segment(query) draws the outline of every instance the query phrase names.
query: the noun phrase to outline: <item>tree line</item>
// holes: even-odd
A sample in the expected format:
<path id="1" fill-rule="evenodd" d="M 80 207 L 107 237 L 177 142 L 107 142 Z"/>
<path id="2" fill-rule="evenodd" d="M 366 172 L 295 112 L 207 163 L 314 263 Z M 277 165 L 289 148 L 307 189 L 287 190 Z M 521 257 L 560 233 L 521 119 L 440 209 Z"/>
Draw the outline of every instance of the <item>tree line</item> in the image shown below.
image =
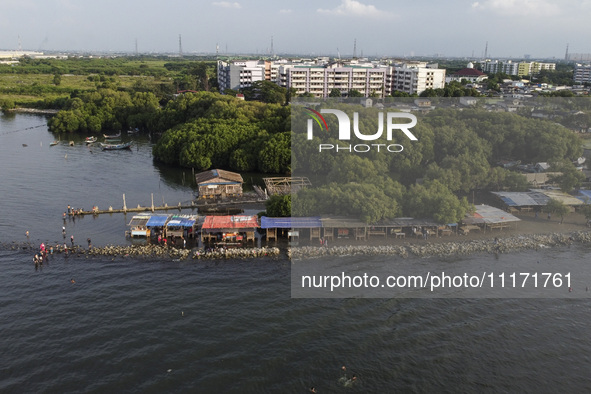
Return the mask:
<path id="1" fill-rule="evenodd" d="M 411 130 L 418 140 L 410 141 L 402 133 L 393 136 L 392 142 L 383 137 L 371 143 L 378 144 L 399 144 L 405 146 L 401 153 L 386 153 L 373 150 L 366 153 L 338 153 L 334 150 L 318 152 L 319 143 L 338 145 L 343 143 L 330 135 L 307 140 L 305 122 L 307 118 L 302 108 L 294 106 L 293 153 L 292 168 L 295 176 L 308 176 L 316 187 L 301 191 L 293 196 L 292 207 L 295 214 L 304 216 L 326 214 L 341 216 L 353 215 L 370 224 L 402 216 L 433 219 L 442 224 L 458 222 L 471 208 L 468 198 L 473 190 L 497 190 L 525 191 L 530 187 L 523 175 L 496 165 L 501 160 L 519 160 L 525 163 L 544 161 L 552 164 L 553 169 L 564 173 L 559 179 L 568 191 L 582 180 L 571 162 L 582 154 L 579 138 L 571 131 L 551 121 L 529 118 L 513 113 L 493 113 L 480 109 L 449 110 L 435 110 L 419 116 L 418 124 Z M 377 118 L 372 110 L 356 106 L 355 111 L 359 113 L 359 129 L 368 134 L 378 129 Z M 335 116 L 326 116 L 329 130 L 338 130 Z M 332 102 L 329 107 L 349 112 L 353 110 Z"/>

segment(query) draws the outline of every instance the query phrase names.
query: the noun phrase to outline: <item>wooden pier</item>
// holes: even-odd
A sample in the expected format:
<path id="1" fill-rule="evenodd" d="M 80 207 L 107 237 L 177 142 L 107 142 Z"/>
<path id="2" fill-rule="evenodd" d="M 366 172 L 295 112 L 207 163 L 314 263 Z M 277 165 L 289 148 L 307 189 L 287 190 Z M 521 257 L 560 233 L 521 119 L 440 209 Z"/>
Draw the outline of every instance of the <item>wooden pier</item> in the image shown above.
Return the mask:
<path id="1" fill-rule="evenodd" d="M 100 214 L 126 213 L 147 212 L 164 211 L 173 210 L 194 209 L 207 208 L 211 211 L 216 211 L 218 207 L 227 207 L 232 205 L 245 204 L 250 204 L 263 203 L 264 201 L 256 199 L 248 200 L 216 201 L 191 201 L 188 203 L 184 203 L 179 202 L 178 205 L 169 205 L 165 202 L 163 206 L 154 206 L 152 197 L 152 206 L 142 206 L 138 204 L 138 206 L 130 208 L 126 206 L 125 195 L 123 195 L 123 208 L 113 208 L 111 205 L 107 210 L 93 209 L 88 211 L 86 210 L 76 210 L 72 209 L 67 216 L 102 215 Z M 224 209 L 220 209 L 221 212 Z"/>

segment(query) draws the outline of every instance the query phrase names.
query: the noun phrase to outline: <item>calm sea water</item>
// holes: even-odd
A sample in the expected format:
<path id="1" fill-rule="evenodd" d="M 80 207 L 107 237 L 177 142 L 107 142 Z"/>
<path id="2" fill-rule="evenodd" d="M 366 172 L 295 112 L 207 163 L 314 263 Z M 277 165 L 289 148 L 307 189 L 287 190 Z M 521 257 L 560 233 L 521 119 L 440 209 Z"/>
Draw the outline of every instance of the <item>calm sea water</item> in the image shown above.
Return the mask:
<path id="1" fill-rule="evenodd" d="M 319 393 L 364 392 L 546 392 L 591 390 L 591 341 L 588 330 L 591 306 L 585 299 L 487 299 L 326 299 L 290 299 L 290 262 L 285 258 L 250 261 L 154 261 L 146 259 L 54 257 L 36 271 L 29 250 L 0 250 L 0 392 L 155 392 L 243 393 L 258 392 L 305 393 L 313 385 Z M 125 192 L 128 206 L 150 203 L 150 194 L 171 204 L 189 200 L 193 188 L 180 171 L 152 164 L 149 141 L 144 139 L 130 152 L 91 152 L 85 145 L 48 147 L 54 137 L 46 130 L 44 117 L 33 115 L 0 116 L 1 211 L 0 242 L 26 242 L 24 234 L 28 229 L 31 243 L 61 241 L 62 213 L 68 203 L 77 207 L 120 205 Z M 94 244 L 127 243 L 123 235 L 129 216 L 107 215 L 66 222 L 67 231 L 81 241 L 91 236 Z M 588 258 L 589 250 L 576 248 L 529 253 L 529 258 L 563 260 Z M 473 261 L 517 267 L 523 254 L 472 257 Z M 341 364 L 360 379 L 348 388 L 341 379 Z"/>

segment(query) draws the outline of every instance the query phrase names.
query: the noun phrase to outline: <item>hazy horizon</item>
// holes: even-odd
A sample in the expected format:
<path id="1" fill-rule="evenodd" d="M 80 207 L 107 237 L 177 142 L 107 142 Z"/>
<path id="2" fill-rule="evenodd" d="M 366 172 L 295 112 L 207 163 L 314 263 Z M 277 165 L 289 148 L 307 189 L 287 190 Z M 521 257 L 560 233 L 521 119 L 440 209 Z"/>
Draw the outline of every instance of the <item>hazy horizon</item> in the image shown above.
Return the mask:
<path id="1" fill-rule="evenodd" d="M 407 57 L 419 56 L 432 57 L 483 58 L 486 49 L 488 58 L 522 58 L 527 54 L 532 58 L 563 59 L 569 43 L 569 53 L 591 53 L 591 46 L 586 39 L 586 17 L 591 14 L 591 1 L 560 0 L 553 2 L 546 0 L 452 0 L 445 2 L 426 0 L 410 3 L 395 3 L 384 0 L 334 0 L 318 2 L 307 0 L 295 2 L 261 0 L 257 1 L 205 1 L 171 0 L 164 5 L 154 0 L 101 1 L 97 4 L 84 4 L 71 0 L 4 0 L 0 8 L 0 46 L 8 50 L 55 51 L 101 53 L 137 53 L 146 54 L 179 53 L 179 34 L 182 38 L 182 54 L 214 54 L 218 50 L 220 54 L 298 54 L 304 56 L 352 56 L 356 41 L 356 55 L 370 57 L 392 56 Z"/>

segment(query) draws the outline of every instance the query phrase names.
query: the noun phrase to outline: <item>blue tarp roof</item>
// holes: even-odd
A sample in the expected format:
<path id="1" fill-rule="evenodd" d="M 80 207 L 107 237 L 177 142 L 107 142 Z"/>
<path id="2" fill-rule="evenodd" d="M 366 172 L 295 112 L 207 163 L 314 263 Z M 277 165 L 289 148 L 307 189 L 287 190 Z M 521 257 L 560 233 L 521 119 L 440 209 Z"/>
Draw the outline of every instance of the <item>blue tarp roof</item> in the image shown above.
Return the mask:
<path id="1" fill-rule="evenodd" d="M 157 227 L 164 226 L 170 216 L 171 215 L 152 215 L 146 224 L 147 227 Z"/>
<path id="2" fill-rule="evenodd" d="M 261 219 L 261 228 L 265 229 L 268 228 L 317 228 L 322 227 L 322 223 L 319 217 L 289 217 L 273 218 L 262 216 Z"/>
<path id="3" fill-rule="evenodd" d="M 579 199 L 588 204 L 589 203 L 591 203 L 591 190 L 579 190 L 579 196 L 575 196 Z"/>
<path id="4" fill-rule="evenodd" d="M 196 221 L 196 219 L 194 218 L 178 217 L 172 217 L 170 221 L 167 223 L 167 227 L 173 227 L 171 226 L 178 227 L 192 227 Z"/>

